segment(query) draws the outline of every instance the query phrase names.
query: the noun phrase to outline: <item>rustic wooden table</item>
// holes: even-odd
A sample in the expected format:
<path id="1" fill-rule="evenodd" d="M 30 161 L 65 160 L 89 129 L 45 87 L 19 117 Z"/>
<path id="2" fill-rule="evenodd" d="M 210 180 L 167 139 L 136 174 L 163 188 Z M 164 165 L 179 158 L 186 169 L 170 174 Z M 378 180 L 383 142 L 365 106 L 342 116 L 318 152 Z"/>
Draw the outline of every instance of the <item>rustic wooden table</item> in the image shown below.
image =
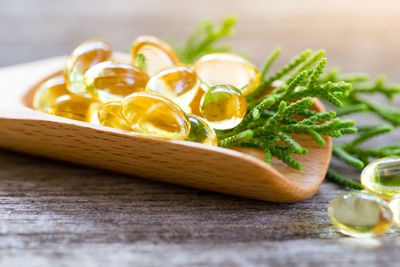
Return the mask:
<path id="1" fill-rule="evenodd" d="M 0 266 L 146 266 L 197 265 L 249 266 L 260 265 L 283 266 L 297 265 L 326 266 L 350 265 L 355 266 L 395 266 L 400 264 L 400 231 L 394 228 L 385 235 L 375 239 L 355 239 L 339 235 L 332 227 L 327 216 L 328 202 L 344 189 L 326 181 L 318 193 L 310 199 L 298 203 L 286 204 L 269 203 L 228 196 L 160 183 L 46 159 L 0 150 Z M 117 50 L 127 49 L 131 40 L 142 32 L 162 36 L 172 34 L 181 38 L 191 29 L 196 21 L 205 16 L 219 18 L 228 13 L 237 13 L 241 17 L 237 37 L 233 42 L 239 48 L 252 52 L 255 62 L 259 64 L 274 46 L 281 45 L 285 50 L 280 64 L 304 48 L 326 48 L 330 66 L 340 65 L 345 71 L 368 71 L 374 76 L 386 72 L 390 81 L 399 82 L 400 60 L 399 46 L 400 4 L 394 0 L 382 2 L 378 7 L 375 1 L 297 1 L 242 1 L 238 3 L 226 0 L 216 2 L 211 0 L 190 2 L 153 0 L 141 1 L 100 1 L 0 0 L 0 65 L 3 66 L 67 53 L 78 43 L 88 38 L 99 37 L 109 40 Z M 370 143 L 400 143 L 400 130 Z M 358 171 L 337 163 L 337 167 L 351 176 L 357 177 Z M 370 123 L 370 118 L 359 116 L 361 124 Z M 394 100 L 399 105 L 400 99 Z"/>

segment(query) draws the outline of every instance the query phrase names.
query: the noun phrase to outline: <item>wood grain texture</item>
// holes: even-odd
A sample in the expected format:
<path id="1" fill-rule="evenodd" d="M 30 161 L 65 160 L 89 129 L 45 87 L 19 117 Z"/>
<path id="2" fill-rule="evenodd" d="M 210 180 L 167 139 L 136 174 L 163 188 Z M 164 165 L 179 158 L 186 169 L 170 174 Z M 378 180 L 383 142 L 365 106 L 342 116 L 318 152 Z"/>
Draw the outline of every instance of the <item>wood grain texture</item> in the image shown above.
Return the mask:
<path id="1" fill-rule="evenodd" d="M 47 159 L 0 150 L 0 266 L 251 266 L 398 266 L 400 262 L 399 253 L 399 230 L 395 227 L 387 234 L 376 239 L 359 240 L 338 235 L 329 222 L 326 211 L 329 201 L 344 190 L 328 182 L 324 182 L 317 194 L 307 200 L 291 204 L 276 204 L 211 193 L 132 177 Z M 78 43 L 88 38 L 99 37 L 106 39 L 118 50 L 128 49 L 128 45 L 137 34 L 148 33 L 164 37 L 168 32 L 182 39 L 197 21 L 204 16 L 218 19 L 226 13 L 237 13 L 240 17 L 237 34 L 233 42 L 239 49 L 249 51 L 256 63 L 260 64 L 271 50 L 278 45 L 283 46 L 283 53 L 274 70 L 304 48 L 326 48 L 329 66 L 339 66 L 346 71 L 367 71 L 374 77 L 382 73 L 387 74 L 390 81 L 400 83 L 399 28 L 400 2 L 395 0 L 380 2 L 369 0 L 345 1 L 292 0 L 204 1 L 155 0 L 139 1 L 124 0 L 100 1 L 0 0 L 0 65 L 4 66 L 66 54 Z M 400 131 L 396 130 L 390 134 L 370 141 L 368 145 L 400 144 Z M 335 168 L 357 180 L 359 171 L 334 161 Z M 355 116 L 361 125 L 383 123 L 373 116 Z M 394 103 L 400 107 L 400 97 Z M 8 89 L 0 86 L 1 91 Z"/>
<path id="2" fill-rule="evenodd" d="M 400 246 L 398 241 L 399 229 L 393 229 L 383 237 L 375 239 L 354 239 L 341 236 L 332 228 L 326 213 L 328 202 L 343 190 L 333 184 L 325 183 L 317 194 L 310 199 L 292 204 L 277 204 L 234 197 L 149 181 L 51 160 L 2 151 L 0 157 L 2 164 L 0 171 L 1 186 L 0 197 L 2 205 L 0 216 L 0 262 L 4 266 L 50 266 L 59 264 L 63 266 L 108 266 L 112 265 L 125 266 L 256 266 L 260 265 L 287 266 L 298 264 L 302 266 L 337 266 L 342 265 L 361 266 L 393 266 L 400 261 L 398 250 Z"/>

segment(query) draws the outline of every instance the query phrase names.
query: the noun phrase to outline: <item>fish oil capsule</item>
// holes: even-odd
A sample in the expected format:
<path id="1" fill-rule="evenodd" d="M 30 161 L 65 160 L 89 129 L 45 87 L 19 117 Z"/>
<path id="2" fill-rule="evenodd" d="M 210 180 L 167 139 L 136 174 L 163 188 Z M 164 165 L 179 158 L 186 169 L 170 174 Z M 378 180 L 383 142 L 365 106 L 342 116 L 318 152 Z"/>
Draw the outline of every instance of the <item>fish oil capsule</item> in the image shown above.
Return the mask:
<path id="1" fill-rule="evenodd" d="M 242 120 L 246 113 L 247 103 L 245 98 L 238 89 L 232 86 L 228 85 L 219 85 L 210 88 L 203 96 L 200 103 L 200 111 L 202 115 L 209 123 L 214 129 L 218 129 L 222 130 L 226 129 L 230 129 L 238 125 Z"/>
<path id="2" fill-rule="evenodd" d="M 122 105 L 120 101 L 113 101 L 102 104 L 99 108 L 98 111 L 98 117 L 100 125 L 106 126 L 119 129 L 125 130 L 129 130 L 131 131 L 132 129 L 122 114 Z"/>
<path id="3" fill-rule="evenodd" d="M 247 60 L 237 55 L 228 53 L 213 53 L 200 57 L 194 64 L 194 69 L 202 81 L 210 87 L 223 84 L 228 84 L 240 89 L 243 95 L 247 95 L 255 90 L 258 86 L 260 82 L 260 74 L 256 66 Z"/>
<path id="4" fill-rule="evenodd" d="M 146 92 L 153 92 L 161 95 L 166 97 L 171 100 L 177 104 L 187 113 L 191 113 L 190 103 L 192 102 L 196 94 L 199 87 L 200 82 L 194 70 L 189 67 L 185 66 L 175 66 L 163 70 L 150 79 L 146 87 Z"/>
<path id="5" fill-rule="evenodd" d="M 87 122 L 93 122 L 94 113 L 96 115 L 99 104 L 96 100 L 90 97 L 83 95 L 78 95 L 68 94 L 59 97 L 55 100 L 50 109 L 48 113 L 55 115 L 60 116 L 71 119 Z"/>
<path id="6" fill-rule="evenodd" d="M 400 157 L 386 157 L 372 162 L 364 168 L 361 174 L 361 182 L 365 189 L 379 195 L 381 198 L 389 199 L 400 193 Z"/>
<path id="7" fill-rule="evenodd" d="M 83 82 L 84 74 L 89 68 L 101 62 L 110 60 L 112 52 L 109 44 L 102 40 L 89 40 L 82 43 L 74 49 L 70 56 L 68 57 L 65 72 L 64 71 L 67 88 L 71 93 L 78 94 L 82 94 L 87 93 Z"/>
<path id="8" fill-rule="evenodd" d="M 142 54 L 145 58 L 145 61 L 143 70 L 151 77 L 166 68 L 175 65 L 180 64 L 180 60 L 172 48 L 168 44 L 153 36 L 145 35 L 138 37 L 133 43 L 131 51 L 132 58 L 133 56 L 134 65 L 138 67 L 136 60 L 138 54 Z"/>
<path id="9" fill-rule="evenodd" d="M 33 101 L 33 108 L 40 111 L 48 113 L 50 110 L 51 106 L 57 98 L 63 95 L 69 94 L 69 92 L 66 88 L 64 76 L 60 75 L 49 79 L 43 83 L 35 93 Z"/>
<path id="10" fill-rule="evenodd" d="M 395 223 L 399 228 L 400 226 L 400 195 L 396 195 L 390 202 L 389 205 L 393 214 L 393 219 Z"/>
<path id="11" fill-rule="evenodd" d="M 106 61 L 95 65 L 86 71 L 84 75 L 84 82 L 87 91 L 97 97 L 100 101 L 105 102 L 116 100 L 121 100 L 126 96 L 134 92 L 143 91 L 144 90 L 149 79 L 148 75 L 140 69 L 127 64 L 114 63 L 110 61 Z"/>
<path id="12" fill-rule="evenodd" d="M 393 220 L 393 216 L 391 211 L 387 202 L 381 199 L 377 196 L 363 191 L 350 191 L 341 194 L 331 201 L 328 210 L 329 217 L 333 225 L 343 234 L 355 237 L 371 237 L 381 235 L 391 228 Z"/>
<path id="13" fill-rule="evenodd" d="M 186 139 L 190 131 L 190 123 L 187 117 L 180 107 L 168 99 L 158 94 L 143 92 L 137 92 L 139 93 L 134 93 L 126 97 L 122 102 L 122 113 L 130 124 L 133 130 L 140 133 L 171 139 L 178 139 L 182 140 Z"/>
<path id="14" fill-rule="evenodd" d="M 191 126 L 190 134 L 186 140 L 194 142 L 197 142 L 208 145 L 217 146 L 218 144 L 217 137 L 215 131 L 208 124 L 205 120 L 199 117 L 192 115 L 188 115 L 188 118 L 190 122 Z"/>

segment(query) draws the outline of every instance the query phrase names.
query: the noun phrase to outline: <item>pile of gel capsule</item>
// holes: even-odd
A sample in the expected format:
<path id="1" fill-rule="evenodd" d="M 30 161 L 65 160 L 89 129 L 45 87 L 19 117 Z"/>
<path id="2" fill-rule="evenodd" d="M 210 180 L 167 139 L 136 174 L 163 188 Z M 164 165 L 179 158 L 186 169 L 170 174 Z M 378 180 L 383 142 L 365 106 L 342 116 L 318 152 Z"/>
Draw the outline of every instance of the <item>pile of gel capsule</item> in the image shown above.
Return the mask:
<path id="1" fill-rule="evenodd" d="M 369 164 L 361 173 L 361 182 L 365 190 L 363 191 L 351 191 L 343 193 L 336 197 L 330 204 L 328 210 L 329 217 L 334 226 L 342 233 L 350 236 L 359 237 L 372 237 L 380 235 L 384 233 L 392 227 L 394 221 L 400 227 L 400 157 L 387 157 L 375 161 Z"/>
<path id="2" fill-rule="evenodd" d="M 113 61 L 111 46 L 102 40 L 89 40 L 76 47 L 68 58 L 63 75 L 55 76 L 44 82 L 36 92 L 33 103 L 35 109 L 59 116 L 115 128 L 169 139 L 188 140 L 210 145 L 217 145 L 217 138 L 214 130 L 231 129 L 240 123 L 246 113 L 247 105 L 245 96 L 253 91 L 260 83 L 260 73 L 252 63 L 237 55 L 226 53 L 215 53 L 202 56 L 192 66 L 184 65 L 170 46 L 153 36 L 140 36 L 133 43 L 131 51 L 131 62 L 123 63 Z"/>

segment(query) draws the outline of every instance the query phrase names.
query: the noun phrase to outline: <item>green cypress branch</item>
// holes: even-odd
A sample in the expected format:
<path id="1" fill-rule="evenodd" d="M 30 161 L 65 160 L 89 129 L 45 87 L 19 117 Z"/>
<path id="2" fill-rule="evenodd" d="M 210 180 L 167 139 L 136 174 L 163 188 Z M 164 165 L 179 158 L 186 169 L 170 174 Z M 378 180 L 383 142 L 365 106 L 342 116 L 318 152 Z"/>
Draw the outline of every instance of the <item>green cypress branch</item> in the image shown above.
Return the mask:
<path id="1" fill-rule="evenodd" d="M 261 72 L 261 79 L 263 79 L 266 75 L 268 71 L 271 66 L 275 61 L 280 54 L 281 53 L 281 49 L 282 48 L 278 47 L 270 54 L 263 65 Z"/>
<path id="2" fill-rule="evenodd" d="M 309 82 L 306 87 L 310 90 L 313 91 L 316 84 L 317 84 L 318 80 L 319 79 L 321 74 L 323 73 L 325 65 L 326 65 L 327 61 L 324 57 L 319 63 L 312 73 Z"/>
<path id="3" fill-rule="evenodd" d="M 327 143 L 326 142 L 320 134 L 314 130 L 310 129 L 305 132 L 305 133 L 311 136 L 316 143 L 323 146 Z"/>
<path id="4" fill-rule="evenodd" d="M 233 29 L 238 19 L 234 16 L 229 16 L 224 19 L 221 26 L 219 27 L 215 25 L 215 22 L 211 21 L 205 21 L 200 23 L 184 43 L 183 45 L 172 45 L 177 48 L 176 50 L 182 61 L 183 62 L 189 64 L 193 63 L 197 58 L 203 55 L 208 53 L 219 52 L 226 52 L 232 49 L 228 46 L 217 46 L 216 44 L 222 39 L 233 35 Z"/>
<path id="5" fill-rule="evenodd" d="M 362 102 L 368 105 L 369 109 L 379 116 L 383 119 L 389 122 L 395 126 L 400 126 L 400 108 L 397 108 L 373 101 L 362 100 Z"/>
<path id="6" fill-rule="evenodd" d="M 261 70 L 261 82 L 257 89 L 246 97 L 248 104 L 248 112 L 240 124 L 233 129 L 226 131 L 217 131 L 220 145 L 226 147 L 232 146 L 257 147 L 265 151 L 265 162 L 270 164 L 273 156 L 281 160 L 291 167 L 301 170 L 301 165 L 290 156 L 294 153 L 307 153 L 306 149 L 301 147 L 290 134 L 294 133 L 310 135 L 317 144 L 325 145 L 324 135 L 335 137 L 357 133 L 357 129 L 354 125 L 354 121 L 342 121 L 334 117 L 361 112 L 372 112 L 395 126 L 400 126 L 400 109 L 369 100 L 365 100 L 361 95 L 370 94 L 382 94 L 391 101 L 396 94 L 400 94 L 400 86 L 393 85 L 385 86 L 385 78 L 382 76 L 370 83 L 368 75 L 363 73 L 343 74 L 337 69 L 324 72 L 326 61 L 323 57 L 325 53 L 322 49 L 313 54 L 311 50 L 306 50 L 272 75 L 266 77 L 269 70 L 281 52 L 281 48 L 276 48 L 267 58 Z M 229 46 L 221 46 L 217 44 L 220 39 L 232 35 L 236 17 L 227 17 L 220 27 L 216 26 L 214 22 L 208 21 L 199 25 L 182 46 L 178 48 L 178 53 L 184 63 L 192 63 L 200 56 L 208 53 L 231 50 Z M 358 136 L 347 144 L 333 146 L 334 155 L 355 167 L 361 167 L 363 163 L 367 163 L 370 157 L 380 157 L 400 154 L 400 149 L 398 145 L 364 149 L 357 146 L 373 137 L 389 132 L 392 126 L 374 127 L 361 127 Z M 317 112 L 309 109 L 310 97 L 316 97 L 331 103 L 337 107 L 336 112 Z M 337 183 L 357 189 L 362 189 L 361 185 L 329 170 L 326 177 Z M 265 97 L 257 98 L 262 92 L 271 86 L 275 82 L 284 83 Z"/>
<path id="7" fill-rule="evenodd" d="M 342 116 L 347 115 L 353 113 L 365 111 L 369 110 L 369 106 L 368 105 L 364 103 L 359 103 L 361 104 L 349 105 L 344 105 L 344 107 L 336 111 L 337 112 L 337 116 Z"/>
<path id="8" fill-rule="evenodd" d="M 252 130 L 249 129 L 240 133 L 223 139 L 219 141 L 219 146 L 224 147 L 229 147 L 239 145 L 240 143 L 252 138 L 254 134 Z"/>
<path id="9" fill-rule="evenodd" d="M 315 52 L 313 56 L 303 63 L 296 71 L 287 81 L 287 83 L 289 83 L 295 79 L 301 72 L 309 69 L 310 68 L 320 60 L 325 55 L 325 51 L 324 50 L 320 50 L 316 52 Z M 310 71 L 309 74 L 311 73 Z"/>
<path id="10" fill-rule="evenodd" d="M 345 177 L 336 172 L 330 168 L 327 173 L 326 176 L 326 178 L 339 185 L 353 189 L 358 190 L 362 190 L 364 189 L 360 183 L 356 182 Z"/>
<path id="11" fill-rule="evenodd" d="M 145 55 L 140 53 L 136 55 L 135 62 L 135 66 L 137 66 L 142 70 L 144 70 L 146 65 L 146 57 L 144 56 Z"/>
<path id="12" fill-rule="evenodd" d="M 273 82 L 280 79 L 292 71 L 303 62 L 312 54 L 311 50 L 306 50 L 298 56 L 294 58 L 291 62 L 275 73 L 274 75 L 267 79 L 262 80 L 260 84 L 256 90 L 250 94 L 246 96 L 246 100 L 250 101 L 254 99 L 264 90 L 269 87 L 272 83 Z"/>
<path id="13" fill-rule="evenodd" d="M 345 148 L 353 147 L 366 141 L 376 136 L 392 131 L 393 127 L 388 125 L 385 125 L 381 126 L 377 126 L 361 133 L 361 135 L 354 139 L 350 142 L 345 145 Z"/>
<path id="14" fill-rule="evenodd" d="M 334 154 L 337 158 L 341 159 L 348 164 L 356 168 L 362 168 L 364 167 L 364 163 L 360 160 L 344 150 L 341 145 L 337 144 L 334 144 L 333 147 L 333 156 Z"/>
<path id="15" fill-rule="evenodd" d="M 292 137 L 287 134 L 281 132 L 277 134 L 283 142 L 287 144 L 290 149 L 295 153 L 300 154 L 307 154 L 308 152 L 308 150 L 299 145 Z"/>

